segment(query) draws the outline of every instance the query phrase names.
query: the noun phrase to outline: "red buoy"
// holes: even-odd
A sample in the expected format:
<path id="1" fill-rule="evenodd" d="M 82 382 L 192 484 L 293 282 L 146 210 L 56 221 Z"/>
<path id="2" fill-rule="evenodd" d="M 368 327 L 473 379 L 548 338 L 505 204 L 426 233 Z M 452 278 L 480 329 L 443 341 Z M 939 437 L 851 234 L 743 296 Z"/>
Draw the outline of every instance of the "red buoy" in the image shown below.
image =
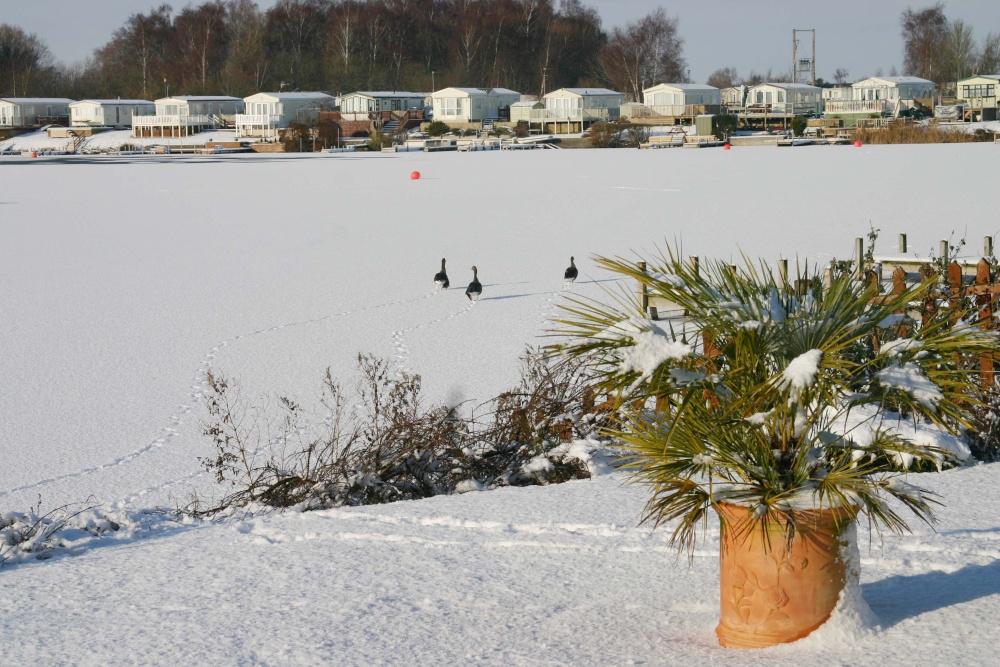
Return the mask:
<path id="1" fill-rule="evenodd" d="M 32 152 L 31 157 L 33 158 L 37 158 L 37 152 Z"/>
<path id="2" fill-rule="evenodd" d="M 731 145 L 727 143 L 724 146 L 724 150 L 731 150 Z"/>
<path id="3" fill-rule="evenodd" d="M 411 180 L 418 180 L 422 177 L 419 171 L 413 171 L 410 175 Z"/>
<path id="4" fill-rule="evenodd" d="M 860 141 L 855 141 L 854 144 L 854 146 L 858 148 L 862 147 L 862 142 Z"/>

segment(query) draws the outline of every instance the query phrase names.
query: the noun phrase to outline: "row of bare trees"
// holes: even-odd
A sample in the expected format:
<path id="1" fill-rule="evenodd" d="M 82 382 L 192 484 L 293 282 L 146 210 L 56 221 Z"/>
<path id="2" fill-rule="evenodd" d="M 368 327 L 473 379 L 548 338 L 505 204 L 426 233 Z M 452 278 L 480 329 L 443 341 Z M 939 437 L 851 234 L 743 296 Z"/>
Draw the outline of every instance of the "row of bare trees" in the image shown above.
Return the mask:
<path id="1" fill-rule="evenodd" d="M 974 74 L 992 74 L 1000 71 L 1000 32 L 989 32 L 978 45 L 973 34 L 972 26 L 959 19 L 949 20 L 945 14 L 943 3 L 917 10 L 909 8 L 902 13 L 900 21 L 904 47 L 903 73 L 921 77 L 940 83 L 954 82 Z"/>
<path id="2" fill-rule="evenodd" d="M 35 83 L 43 79 L 53 65 L 53 57 L 47 46 L 35 35 L 27 33 L 18 27 L 0 23 L 0 93 L 13 97 L 22 96 L 33 88 Z"/>
<path id="3" fill-rule="evenodd" d="M 167 3 L 133 15 L 86 62 L 69 67 L 55 65 L 47 48 L 38 38 L 11 26 L 0 26 L 0 94 L 60 95 L 70 97 L 112 97 L 154 99 L 169 89 L 174 95 L 219 93 L 242 96 L 262 90 L 322 90 L 332 92 L 377 89 L 425 91 L 452 85 L 507 87 L 531 94 L 568 86 L 610 86 L 641 99 L 641 88 L 661 80 L 686 80 L 678 23 L 661 8 L 633 24 L 606 34 L 596 11 L 577 0 L 281 0 L 265 11 L 253 0 L 208 0 L 176 11 Z"/>

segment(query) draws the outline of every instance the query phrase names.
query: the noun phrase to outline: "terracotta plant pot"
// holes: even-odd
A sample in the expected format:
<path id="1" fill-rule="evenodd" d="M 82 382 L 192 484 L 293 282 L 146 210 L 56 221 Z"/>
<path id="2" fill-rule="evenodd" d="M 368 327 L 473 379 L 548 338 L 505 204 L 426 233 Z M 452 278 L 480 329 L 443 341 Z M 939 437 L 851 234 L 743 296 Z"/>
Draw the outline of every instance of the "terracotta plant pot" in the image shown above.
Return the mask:
<path id="1" fill-rule="evenodd" d="M 750 508 L 721 502 L 714 506 L 721 519 L 720 564 L 721 605 L 720 622 L 716 631 L 722 646 L 736 648 L 756 648 L 794 641 L 804 637 L 828 620 L 849 577 L 847 565 L 841 557 L 841 548 L 846 545 L 845 529 L 856 519 L 857 508 L 800 511 L 794 514 L 796 530 L 790 548 L 783 532 L 785 521 L 782 517 L 770 523 L 766 534 L 759 526 L 747 523 Z"/>

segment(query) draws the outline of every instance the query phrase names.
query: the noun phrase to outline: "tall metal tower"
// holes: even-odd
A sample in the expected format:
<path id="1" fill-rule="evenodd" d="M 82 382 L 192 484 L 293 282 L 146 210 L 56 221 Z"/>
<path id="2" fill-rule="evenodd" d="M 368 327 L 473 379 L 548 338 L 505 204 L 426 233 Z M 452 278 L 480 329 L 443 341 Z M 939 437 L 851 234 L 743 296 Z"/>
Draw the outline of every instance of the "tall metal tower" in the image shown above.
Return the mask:
<path id="1" fill-rule="evenodd" d="M 791 76 L 792 78 L 792 83 L 799 83 L 803 79 L 808 78 L 811 85 L 815 85 L 816 79 L 816 33 L 815 29 L 793 29 L 793 55 Z M 811 33 L 811 40 L 812 46 L 811 57 L 807 58 L 800 58 L 798 54 L 799 48 L 798 33 Z"/>

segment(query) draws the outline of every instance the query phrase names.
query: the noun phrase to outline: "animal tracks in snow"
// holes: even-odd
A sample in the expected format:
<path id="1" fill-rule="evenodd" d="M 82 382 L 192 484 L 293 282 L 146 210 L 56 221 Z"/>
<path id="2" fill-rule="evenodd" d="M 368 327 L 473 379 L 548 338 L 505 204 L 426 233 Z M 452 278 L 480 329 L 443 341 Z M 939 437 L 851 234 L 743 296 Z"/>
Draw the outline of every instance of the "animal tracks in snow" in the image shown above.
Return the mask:
<path id="1" fill-rule="evenodd" d="M 398 517 L 346 510 L 336 509 L 313 513 L 304 519 L 309 525 L 301 530 L 289 530 L 287 525 L 277 526 L 271 521 L 250 521 L 235 529 L 258 542 L 277 545 L 314 540 L 393 543 L 432 547 L 467 547 L 474 545 L 486 549 L 522 549 L 558 552 L 608 552 L 631 553 L 648 552 L 675 553 L 667 535 L 638 528 L 613 525 L 550 522 L 540 523 L 504 523 L 445 516 L 423 517 Z M 702 549 L 695 552 L 694 556 L 700 558 L 718 558 L 715 549 Z"/>
<path id="2" fill-rule="evenodd" d="M 52 485 L 97 474 L 130 464 L 143 457 L 169 445 L 179 437 L 179 430 L 186 422 L 194 407 L 203 400 L 207 390 L 205 376 L 221 352 L 231 345 L 262 335 L 290 328 L 315 324 L 333 319 L 391 307 L 415 303 L 431 298 L 435 295 L 431 293 L 419 297 L 376 304 L 357 309 L 341 311 L 314 318 L 295 321 L 258 329 L 218 342 L 207 351 L 199 361 L 196 372 L 189 387 L 187 400 L 176 408 L 160 431 L 160 435 L 144 445 L 128 453 L 100 464 L 84 468 L 73 472 L 57 475 L 5 490 L 0 490 L 0 499 L 13 494 L 39 490 Z M 199 471 L 194 473 L 134 492 L 121 500 L 127 504 L 151 493 L 194 479 L 204 473 Z"/>
<path id="3" fill-rule="evenodd" d="M 469 312 L 475 307 L 477 301 L 472 301 L 460 310 L 452 313 L 446 316 L 397 330 L 391 335 L 393 346 L 396 351 L 394 357 L 398 374 L 411 372 L 407 364 L 409 356 L 409 349 L 405 342 L 405 335 L 413 331 L 437 324 L 446 322 Z"/>

